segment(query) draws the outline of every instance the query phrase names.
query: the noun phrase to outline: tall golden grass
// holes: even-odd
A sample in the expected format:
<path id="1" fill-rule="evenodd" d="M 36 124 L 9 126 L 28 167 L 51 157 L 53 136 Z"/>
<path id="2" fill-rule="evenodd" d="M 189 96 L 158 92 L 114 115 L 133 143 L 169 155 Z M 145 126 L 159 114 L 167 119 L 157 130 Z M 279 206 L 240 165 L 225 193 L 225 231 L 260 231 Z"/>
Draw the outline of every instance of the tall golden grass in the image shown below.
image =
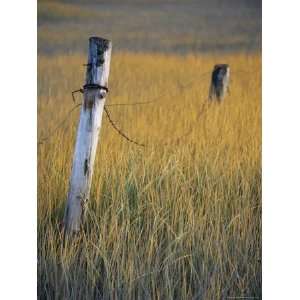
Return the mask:
<path id="1" fill-rule="evenodd" d="M 106 104 L 148 101 L 154 98 L 159 99 L 153 104 L 133 106 L 113 106 L 109 108 L 113 119 L 129 136 L 149 146 L 144 149 L 128 142 L 116 133 L 104 116 L 95 165 L 93 181 L 86 222 L 78 240 L 63 247 L 59 227 L 63 214 L 71 167 L 79 110 L 43 144 L 38 145 L 38 294 L 40 299 L 225 299 L 229 297 L 261 297 L 261 59 L 260 55 L 235 54 L 218 56 L 184 56 L 149 54 L 113 53 L 109 82 L 110 92 Z M 73 106 L 70 93 L 84 83 L 86 57 L 80 55 L 62 56 L 54 57 L 38 56 L 38 138 L 46 137 Z M 207 98 L 209 87 L 210 75 L 200 77 L 202 73 L 210 72 L 215 63 L 229 63 L 232 71 L 231 94 L 220 104 L 212 105 L 201 117 L 197 118 L 200 107 Z M 192 128 L 192 132 L 180 139 L 176 139 Z M 194 83 L 185 88 L 190 81 Z"/>

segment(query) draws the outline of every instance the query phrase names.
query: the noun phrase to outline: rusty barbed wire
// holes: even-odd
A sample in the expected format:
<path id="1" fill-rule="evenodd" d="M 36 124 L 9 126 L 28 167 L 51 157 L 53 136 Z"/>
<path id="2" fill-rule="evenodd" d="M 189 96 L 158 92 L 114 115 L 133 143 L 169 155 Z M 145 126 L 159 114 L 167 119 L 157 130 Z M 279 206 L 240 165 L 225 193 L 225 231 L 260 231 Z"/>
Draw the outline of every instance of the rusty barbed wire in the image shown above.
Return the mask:
<path id="1" fill-rule="evenodd" d="M 60 122 L 59 123 L 50 133 L 50 134 L 43 138 L 42 138 L 38 141 L 38 145 L 44 144 L 45 142 L 46 141 L 50 139 L 59 128 L 63 126 L 64 123 L 68 120 L 72 113 L 73 112 L 79 107 L 83 104 L 81 103 L 76 105 L 66 114 L 66 117 Z"/>
<path id="2" fill-rule="evenodd" d="M 156 102 L 160 98 L 167 94 L 168 96 L 170 91 L 166 91 L 168 92 L 161 94 L 150 101 L 141 102 L 129 103 L 123 103 L 107 104 L 104 108 L 109 121 L 111 125 L 117 132 L 120 136 L 124 138 L 128 141 L 142 147 L 149 147 L 150 145 L 138 141 L 128 136 L 128 134 L 121 130 L 112 119 L 110 113 L 107 108 L 109 106 L 133 105 L 148 104 Z M 194 126 L 190 126 L 190 128 L 183 134 L 176 138 L 164 143 L 159 143 L 160 146 L 165 146 L 171 143 L 173 143 L 177 142 L 181 140 L 192 132 L 194 128 Z M 200 79 L 209 74 L 211 74 L 211 72 L 206 72 L 204 73 L 203 73 L 198 77 L 192 81 L 184 85 L 181 85 L 181 89 L 185 89 L 185 88 L 189 87 L 200 80 Z M 199 120 L 200 116 L 205 112 L 204 110 L 206 106 L 207 103 L 209 108 L 210 101 L 209 103 L 207 97 L 203 102 L 203 103 L 196 117 L 196 120 L 192 123 L 194 123 Z"/>
<path id="3" fill-rule="evenodd" d="M 125 103 L 112 103 L 106 104 L 107 107 L 118 106 L 133 106 L 138 105 L 151 104 L 156 102 L 161 98 L 167 95 L 171 95 L 169 91 L 164 92 L 166 93 L 161 93 L 161 94 L 155 97 L 148 101 L 141 102 Z M 184 89 L 189 87 L 193 85 L 196 81 L 197 82 L 204 77 L 212 73 L 209 71 L 206 72 L 201 74 L 188 83 L 180 86 L 180 89 Z M 173 97 L 174 95 L 179 93 L 173 93 Z M 177 88 L 178 90 L 178 87 Z M 171 94 L 172 96 L 172 93 Z"/>
<path id="4" fill-rule="evenodd" d="M 107 107 L 120 106 L 128 106 L 145 105 L 157 102 L 158 100 L 166 95 L 170 95 L 169 91 L 161 94 L 157 96 L 151 100 L 142 102 L 122 103 L 109 103 L 104 106 L 104 110 L 109 122 L 113 128 L 120 136 L 124 138 L 129 142 L 141 147 L 147 147 L 150 145 L 140 142 L 139 142 L 130 137 L 127 133 L 123 132 L 112 118 L 110 113 Z M 76 109 L 82 105 L 82 102 L 74 106 L 67 114 L 65 118 L 61 121 L 49 135 L 43 138 L 38 141 L 38 145 L 44 144 L 48 140 L 52 137 L 57 130 L 64 125 L 64 123 L 68 120 L 70 116 Z M 185 89 L 191 86 L 197 82 L 204 77 L 212 73 L 209 71 L 204 73 L 203 73 L 195 79 L 188 83 L 180 86 L 181 89 Z M 211 103 L 207 100 L 209 100 L 207 97 L 204 101 L 198 113 L 194 122 L 198 121 L 200 116 L 205 113 L 206 104 L 209 109 Z M 195 126 L 190 126 L 189 130 L 175 139 L 172 139 L 171 142 L 173 143 L 177 142 L 190 134 L 193 130 Z M 83 94 L 85 86 L 77 90 L 71 91 L 73 102 L 76 103 L 75 94 L 79 92 Z M 242 73 L 240 72 L 251 74 L 251 72 L 241 70 L 237 70 L 233 73 Z M 163 146 L 171 143 L 170 141 L 165 143 L 159 143 Z M 107 87 L 104 88 L 108 91 Z M 175 93 L 178 95 L 178 92 Z"/>
<path id="5" fill-rule="evenodd" d="M 123 103 L 118 103 L 106 104 L 105 107 L 105 111 L 110 123 L 115 130 L 123 137 L 127 140 L 135 144 L 140 146 L 145 147 L 145 145 L 141 143 L 139 143 L 135 141 L 124 133 L 123 133 L 112 119 L 108 110 L 107 111 L 107 107 L 116 106 L 126 106 L 145 105 L 150 104 L 156 102 L 168 92 L 160 94 L 151 100 L 143 102 Z M 38 140 L 38 145 L 44 144 L 45 142 L 51 138 L 58 129 L 64 125 L 64 124 L 69 118 L 73 111 L 82 105 L 82 103 L 78 103 L 80 104 L 77 104 L 68 112 L 66 117 L 57 125 L 49 135 L 45 137 Z M 207 75 L 211 72 L 205 72 L 198 77 L 194 80 L 183 86 L 180 87 L 182 88 L 186 88 L 192 85 L 195 81 L 199 81 L 202 77 Z M 75 94 L 80 92 L 81 93 L 85 92 L 84 91 L 84 87 L 79 89 L 78 89 L 71 92 L 73 102 L 76 103 Z M 106 87 L 104 88 L 108 91 Z"/>
<path id="6" fill-rule="evenodd" d="M 136 141 L 131 138 L 126 134 L 118 128 L 118 127 L 112 119 L 108 110 L 106 106 L 104 106 L 104 110 L 111 125 L 118 133 L 120 136 L 124 138 L 128 141 L 142 147 L 145 147 L 145 144 L 140 143 Z"/>
<path id="7" fill-rule="evenodd" d="M 132 138 L 128 136 L 128 134 L 121 130 L 112 119 L 110 114 L 106 106 L 104 106 L 104 109 L 108 118 L 109 122 L 119 135 L 124 138 L 129 142 L 141 147 L 148 147 L 152 145 L 154 144 L 146 144 L 133 139 Z M 176 138 L 164 143 L 159 143 L 160 146 L 165 146 L 171 143 L 176 143 L 192 133 L 194 126 L 191 125 L 187 131 L 183 134 Z M 196 117 L 195 121 L 193 121 L 193 125 L 196 121 L 198 121 L 201 116 L 206 112 L 205 107 L 209 108 L 212 102 L 208 102 L 208 99 L 205 99 Z"/>
<path id="8" fill-rule="evenodd" d="M 76 103 L 76 100 L 74 95 L 79 92 L 82 93 L 83 93 L 83 89 L 81 87 L 80 89 L 72 91 L 71 93 L 72 97 L 74 103 Z"/>

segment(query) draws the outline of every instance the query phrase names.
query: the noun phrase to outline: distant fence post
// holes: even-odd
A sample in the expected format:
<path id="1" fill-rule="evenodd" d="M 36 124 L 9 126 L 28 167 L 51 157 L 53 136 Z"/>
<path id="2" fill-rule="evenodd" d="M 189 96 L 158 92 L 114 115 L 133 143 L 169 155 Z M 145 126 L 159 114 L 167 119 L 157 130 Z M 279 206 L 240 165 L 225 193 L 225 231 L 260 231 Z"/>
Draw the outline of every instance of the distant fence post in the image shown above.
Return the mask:
<path id="1" fill-rule="evenodd" d="M 209 93 L 209 99 L 212 100 L 217 99 L 219 102 L 223 100 L 229 90 L 230 69 L 229 65 L 227 64 L 219 64 L 215 65 L 212 73 L 211 82 Z"/>
<path id="2" fill-rule="evenodd" d="M 108 91 L 107 87 L 109 74 L 112 45 L 110 41 L 102 38 L 94 37 L 89 38 L 89 50 L 85 84 L 83 88 L 84 99 L 81 111 L 76 140 L 71 177 L 64 218 L 65 234 L 74 233 L 79 231 L 84 217 L 86 204 L 89 197 L 93 172 L 93 168 L 102 118 L 105 101 L 105 97 Z"/>

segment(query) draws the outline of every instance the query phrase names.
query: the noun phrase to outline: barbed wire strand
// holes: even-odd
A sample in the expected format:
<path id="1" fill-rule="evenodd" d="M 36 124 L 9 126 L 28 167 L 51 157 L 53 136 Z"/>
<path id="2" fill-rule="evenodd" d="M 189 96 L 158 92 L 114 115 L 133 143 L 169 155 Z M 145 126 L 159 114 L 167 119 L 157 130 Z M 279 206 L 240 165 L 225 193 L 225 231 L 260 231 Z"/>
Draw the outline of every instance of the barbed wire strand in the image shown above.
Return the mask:
<path id="1" fill-rule="evenodd" d="M 116 103 L 106 104 L 107 107 L 118 106 L 131 106 L 138 105 L 151 104 L 156 102 L 161 98 L 167 95 L 170 95 L 169 91 L 166 91 L 166 92 L 159 95 L 148 101 L 142 102 L 124 103 Z M 197 76 L 197 78 L 184 85 L 181 85 L 180 89 L 184 89 L 192 85 L 204 77 L 212 73 L 209 71 L 207 72 L 200 74 L 202 75 Z M 177 92 L 176 94 L 178 94 Z M 177 88 L 178 90 L 178 87 Z"/>
<path id="2" fill-rule="evenodd" d="M 76 105 L 67 113 L 65 118 L 60 122 L 59 123 L 46 137 L 42 138 L 38 141 L 38 145 L 43 144 L 52 137 L 57 130 L 64 125 L 64 124 L 70 117 L 72 113 L 73 112 L 79 107 L 83 104 L 81 103 L 80 103 Z"/>
<path id="3" fill-rule="evenodd" d="M 68 112 L 66 117 L 52 130 L 50 134 L 45 137 L 38 140 L 38 145 L 44 144 L 45 142 L 51 138 L 58 129 L 64 125 L 64 124 L 69 118 L 72 112 L 80 106 L 83 104 L 81 103 L 80 103 L 76 105 Z M 157 96 L 151 100 L 143 102 L 123 103 L 117 103 L 107 104 L 104 106 L 108 107 L 113 106 L 144 105 L 156 102 L 167 93 L 164 93 Z M 111 118 L 108 110 L 106 111 L 105 111 L 108 118 L 110 122 L 114 129 L 118 131 L 120 134 L 122 136 L 133 143 L 138 144 L 136 145 L 142 146 L 143 144 L 142 143 L 138 143 L 133 140 L 130 138 L 120 130 L 116 124 Z M 191 85 L 196 81 L 200 80 L 203 77 L 209 74 L 211 72 L 206 72 L 197 77 L 197 79 L 190 82 L 182 87 L 182 88 L 186 88 Z M 81 88 L 71 92 L 73 102 L 76 103 L 76 100 L 74 95 L 79 92 L 83 94 L 83 89 Z"/>
<path id="4" fill-rule="evenodd" d="M 159 143 L 160 146 L 164 146 L 178 142 L 184 138 L 185 137 L 192 133 L 194 126 L 193 126 L 206 111 L 205 112 L 205 107 L 209 108 L 211 103 L 208 98 L 206 98 L 201 107 L 197 115 L 195 120 L 186 132 L 178 137 L 167 142 L 163 143 Z M 112 119 L 109 110 L 105 106 L 104 109 L 110 123 L 120 136 L 124 138 L 128 141 L 135 144 L 136 145 L 142 147 L 148 147 L 152 145 L 148 144 L 142 143 L 128 136 L 128 134 L 121 130 Z"/>
<path id="5" fill-rule="evenodd" d="M 145 147 L 145 144 L 140 143 L 136 141 L 131 138 L 126 134 L 118 128 L 118 127 L 112 119 L 108 110 L 106 106 L 104 106 L 104 110 L 111 125 L 118 133 L 118 134 L 124 138 L 128 141 L 142 147 Z"/>
<path id="6" fill-rule="evenodd" d="M 128 141 L 142 147 L 146 147 L 145 143 L 141 143 L 134 140 L 121 130 L 112 119 L 109 111 L 106 107 L 117 106 L 126 106 L 143 105 L 150 104 L 156 102 L 161 98 L 167 94 L 169 95 L 169 91 L 165 92 L 167 93 L 163 93 L 156 97 L 151 100 L 143 102 L 123 103 L 118 103 L 106 104 L 104 108 L 109 121 L 113 128 L 124 138 Z M 44 144 L 48 140 L 52 137 L 57 130 L 64 125 L 64 124 L 75 110 L 83 104 L 79 103 L 74 106 L 67 114 L 65 118 L 52 130 L 50 134 L 45 137 L 38 140 L 38 145 Z M 181 89 L 184 89 L 192 85 L 208 74 L 211 74 L 211 72 L 205 72 L 192 81 L 187 84 L 181 86 Z M 197 116 L 196 115 L 196 120 L 200 119 L 199 118 L 204 112 L 205 105 L 208 101 L 204 101 L 204 102 Z M 172 141 L 179 140 L 188 135 L 192 132 L 193 128 L 191 128 L 184 134 Z M 76 99 L 75 99 L 74 95 L 79 92 L 83 93 L 83 89 L 79 89 L 72 92 L 72 98 L 74 103 L 76 103 Z M 250 74 L 251 72 L 240 70 L 238 70 L 233 73 L 238 73 L 242 72 Z M 164 143 L 163 146 L 169 143 Z"/>
<path id="7" fill-rule="evenodd" d="M 170 95 L 168 90 L 166 93 L 161 94 L 150 101 L 141 102 L 129 103 L 121 103 L 109 104 L 105 105 L 104 109 L 108 119 L 111 125 L 117 132 L 120 136 L 124 138 L 128 141 L 138 146 L 143 147 L 149 147 L 150 145 L 138 141 L 132 138 L 126 133 L 119 128 L 116 124 L 116 122 L 112 120 L 111 115 L 107 107 L 111 106 L 134 105 L 147 104 L 153 103 L 159 101 L 157 100 L 167 94 L 168 95 Z M 173 139 L 170 141 L 163 143 L 159 143 L 160 146 L 165 146 L 171 143 L 171 144 L 177 142 L 181 140 L 192 132 L 194 128 L 194 126 L 190 126 L 190 127 L 186 132 L 175 139 Z M 208 72 L 203 73 L 194 80 L 186 84 L 181 86 L 182 90 L 194 84 L 205 76 L 209 75 L 212 73 L 210 71 Z M 211 102 L 207 102 L 208 98 L 206 98 L 203 102 L 203 103 L 196 117 L 196 120 L 192 123 L 194 123 L 199 120 L 200 116 L 205 112 L 204 110 L 207 103 L 211 104 L 209 103 Z"/>
<path id="8" fill-rule="evenodd" d="M 151 104 L 157 102 L 162 96 L 170 95 L 168 90 L 166 93 L 161 94 L 158 96 L 157 96 L 151 100 L 143 102 L 124 103 L 116 103 L 106 104 L 107 107 L 120 106 L 131 106 L 138 105 Z M 192 85 L 196 82 L 200 80 L 202 78 L 208 75 L 210 75 L 213 73 L 210 71 L 206 71 L 208 72 L 203 73 L 194 80 L 185 85 L 183 85 L 182 84 L 181 89 L 186 88 Z M 236 70 L 232 72 L 231 73 L 231 77 L 233 76 L 236 74 L 241 73 L 249 74 L 253 73 L 253 72 L 241 70 Z M 74 92 L 78 92 L 81 90 L 78 90 Z M 232 78 L 231 78 L 231 82 L 232 82 Z"/>

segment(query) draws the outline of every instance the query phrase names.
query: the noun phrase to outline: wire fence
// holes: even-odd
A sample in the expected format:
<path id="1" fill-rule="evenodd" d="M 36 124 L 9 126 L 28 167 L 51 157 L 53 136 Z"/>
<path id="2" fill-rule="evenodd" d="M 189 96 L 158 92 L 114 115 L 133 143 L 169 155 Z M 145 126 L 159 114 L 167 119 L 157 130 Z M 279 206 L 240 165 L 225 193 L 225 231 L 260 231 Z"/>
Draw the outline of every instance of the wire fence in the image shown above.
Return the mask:
<path id="1" fill-rule="evenodd" d="M 138 141 L 130 136 L 121 129 L 119 125 L 112 119 L 109 107 L 122 106 L 133 106 L 153 104 L 166 95 L 170 96 L 180 95 L 178 89 L 185 90 L 190 87 L 202 80 L 206 76 L 211 74 L 211 72 L 205 72 L 198 76 L 188 83 L 184 85 L 182 85 L 173 92 L 175 93 L 170 93 L 170 91 L 167 91 L 147 101 L 142 102 L 122 103 L 111 103 L 105 104 L 104 109 L 107 118 L 110 124 L 115 131 L 123 138 L 129 142 L 134 144 L 140 147 L 148 147 L 151 145 L 144 142 Z M 203 116 L 207 112 L 211 105 L 211 102 L 208 97 L 202 100 L 202 104 L 197 114 L 195 119 L 186 132 L 170 141 L 159 144 L 162 146 L 178 142 L 189 135 L 193 131 L 195 123 L 199 121 L 199 118 Z M 38 140 L 38 145 L 42 145 L 51 139 L 58 130 L 63 127 L 70 118 L 70 117 L 75 110 L 82 106 L 82 102 L 74 105 L 72 108 L 53 130 L 46 136 Z M 71 92 L 72 98 L 74 103 L 76 103 L 75 94 L 78 93 L 83 93 L 84 89 L 78 89 Z M 250 74 L 250 72 L 241 70 L 234 71 L 235 74 L 241 73 L 245 73 Z"/>

